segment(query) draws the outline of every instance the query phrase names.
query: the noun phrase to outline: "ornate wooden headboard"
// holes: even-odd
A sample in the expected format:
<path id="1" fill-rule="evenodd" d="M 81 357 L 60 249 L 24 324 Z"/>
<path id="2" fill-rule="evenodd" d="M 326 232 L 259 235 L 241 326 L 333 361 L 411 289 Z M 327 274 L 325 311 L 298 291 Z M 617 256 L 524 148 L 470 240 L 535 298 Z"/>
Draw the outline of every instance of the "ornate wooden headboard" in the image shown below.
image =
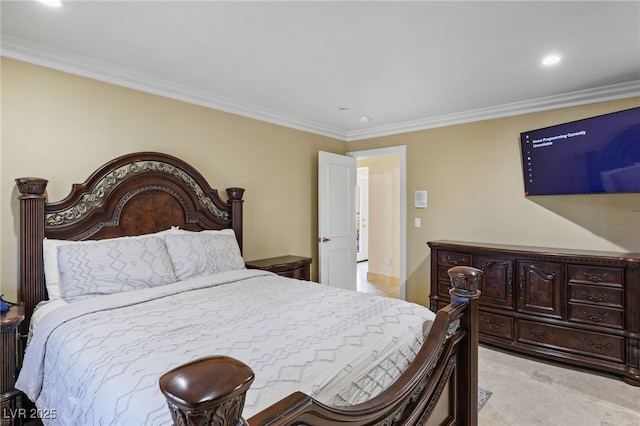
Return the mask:
<path id="1" fill-rule="evenodd" d="M 21 326 L 21 336 L 26 335 L 33 310 L 38 302 L 47 299 L 43 263 L 43 238 L 75 240 L 97 239 L 138 235 L 161 231 L 174 226 L 189 230 L 222 229 L 233 228 L 242 251 L 242 199 L 244 188 L 227 188 L 229 200 L 225 202 L 221 199 L 216 189 L 211 188 L 203 176 L 189 164 L 175 157 L 166 154 L 151 152 L 140 152 L 121 156 L 101 166 L 83 184 L 74 184 L 69 195 L 61 201 L 48 203 L 45 194 L 47 180 L 40 178 L 16 178 L 20 196 L 20 214 L 19 297 L 26 304 L 25 320 Z"/>

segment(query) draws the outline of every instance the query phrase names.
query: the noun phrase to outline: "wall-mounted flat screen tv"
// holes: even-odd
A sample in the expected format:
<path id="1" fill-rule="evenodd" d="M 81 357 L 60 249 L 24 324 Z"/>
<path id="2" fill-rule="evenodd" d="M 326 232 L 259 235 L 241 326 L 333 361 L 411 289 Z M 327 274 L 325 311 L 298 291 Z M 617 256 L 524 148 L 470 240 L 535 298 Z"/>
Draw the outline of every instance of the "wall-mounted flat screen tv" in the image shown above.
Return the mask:
<path id="1" fill-rule="evenodd" d="M 640 107 L 630 109 L 521 133 L 520 137 L 525 195 L 595 194 L 600 193 L 640 193 Z"/>

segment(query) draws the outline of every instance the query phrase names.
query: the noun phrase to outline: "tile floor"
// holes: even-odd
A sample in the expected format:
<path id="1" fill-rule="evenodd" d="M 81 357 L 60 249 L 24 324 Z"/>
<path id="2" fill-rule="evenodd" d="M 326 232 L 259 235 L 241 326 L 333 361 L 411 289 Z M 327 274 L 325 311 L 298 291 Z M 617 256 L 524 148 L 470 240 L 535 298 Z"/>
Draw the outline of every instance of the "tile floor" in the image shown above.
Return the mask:
<path id="1" fill-rule="evenodd" d="M 629 385 L 616 377 L 595 373 L 508 352 L 482 344 L 479 350 L 479 385 L 485 403 L 479 413 L 479 426 L 640 426 L 640 388 Z M 360 262 L 358 266 L 358 290 L 391 297 L 399 297 L 399 289 L 366 281 L 367 262 Z"/>
<path id="2" fill-rule="evenodd" d="M 640 426 L 640 388 L 629 385 L 617 378 L 576 369 L 555 363 L 541 361 L 481 345 L 479 349 L 479 387 L 492 392 L 479 414 L 479 426 L 531 426 L 535 425 L 556 426 Z"/>
<path id="3" fill-rule="evenodd" d="M 375 283 L 367 281 L 368 262 L 357 262 L 357 290 L 361 292 L 370 293 L 385 296 L 399 298 L 399 286 L 396 285 Z"/>

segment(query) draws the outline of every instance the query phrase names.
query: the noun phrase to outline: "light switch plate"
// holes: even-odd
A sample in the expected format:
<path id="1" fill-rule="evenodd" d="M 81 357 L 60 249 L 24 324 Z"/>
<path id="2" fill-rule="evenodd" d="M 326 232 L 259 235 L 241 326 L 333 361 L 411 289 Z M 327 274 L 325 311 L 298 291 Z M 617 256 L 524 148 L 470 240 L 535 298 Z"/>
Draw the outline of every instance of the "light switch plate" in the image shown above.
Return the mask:
<path id="1" fill-rule="evenodd" d="M 426 208 L 427 206 L 427 191 L 425 190 L 418 190 L 414 192 L 414 207 L 417 208 Z"/>

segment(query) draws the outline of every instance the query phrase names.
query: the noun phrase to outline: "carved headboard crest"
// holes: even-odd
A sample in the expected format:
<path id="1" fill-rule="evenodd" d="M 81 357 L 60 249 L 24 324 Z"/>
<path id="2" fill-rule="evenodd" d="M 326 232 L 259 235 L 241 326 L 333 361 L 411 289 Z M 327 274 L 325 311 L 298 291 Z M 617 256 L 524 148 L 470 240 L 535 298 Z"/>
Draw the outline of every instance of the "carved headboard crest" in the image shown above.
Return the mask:
<path id="1" fill-rule="evenodd" d="M 91 192 L 84 194 L 76 204 L 60 212 L 50 213 L 45 215 L 46 226 L 57 226 L 67 224 L 76 221 L 93 209 L 101 205 L 106 195 L 122 181 L 134 174 L 141 174 L 151 172 L 159 172 L 180 178 L 194 193 L 202 205 L 206 208 L 215 216 L 225 220 L 229 220 L 229 213 L 218 208 L 209 196 L 205 195 L 203 190 L 193 177 L 180 168 L 162 161 L 134 161 L 120 167 L 107 175 L 98 182 Z"/>

